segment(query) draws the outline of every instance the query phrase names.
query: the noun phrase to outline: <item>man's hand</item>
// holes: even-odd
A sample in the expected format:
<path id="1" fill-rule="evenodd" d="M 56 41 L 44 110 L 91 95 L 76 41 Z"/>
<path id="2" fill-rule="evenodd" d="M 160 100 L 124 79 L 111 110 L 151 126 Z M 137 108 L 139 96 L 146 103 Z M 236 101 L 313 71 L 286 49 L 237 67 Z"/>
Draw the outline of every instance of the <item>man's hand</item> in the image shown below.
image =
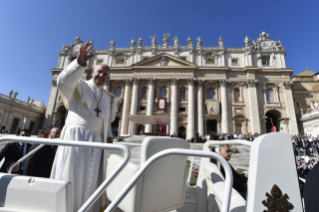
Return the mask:
<path id="1" fill-rule="evenodd" d="M 111 137 L 107 137 L 107 143 L 113 143 L 113 138 Z"/>
<path id="2" fill-rule="evenodd" d="M 15 174 L 18 173 L 18 172 L 20 168 L 20 164 L 16 164 L 18 165 L 14 166 L 11 172 Z M 14 163 L 16 162 L 11 162 L 9 166 L 9 169 Z"/>
<path id="3" fill-rule="evenodd" d="M 93 55 L 88 56 L 89 51 L 93 48 L 93 45 L 90 43 L 85 43 L 87 44 L 82 44 L 79 51 L 77 59 L 79 65 L 84 66 L 88 65 L 87 64 L 87 60 L 88 61 L 93 57 L 95 56 Z"/>
<path id="4" fill-rule="evenodd" d="M 247 179 L 248 177 L 248 173 L 244 173 L 244 175 Z"/>

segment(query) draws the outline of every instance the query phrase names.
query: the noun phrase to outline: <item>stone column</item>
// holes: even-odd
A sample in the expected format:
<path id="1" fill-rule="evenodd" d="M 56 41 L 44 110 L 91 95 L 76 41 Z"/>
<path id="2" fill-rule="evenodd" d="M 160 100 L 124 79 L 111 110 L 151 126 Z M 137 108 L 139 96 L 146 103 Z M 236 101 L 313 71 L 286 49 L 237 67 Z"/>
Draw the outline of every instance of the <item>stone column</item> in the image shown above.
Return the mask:
<path id="1" fill-rule="evenodd" d="M 194 114 L 195 110 L 194 105 L 194 80 L 193 78 L 189 78 L 187 79 L 188 85 L 188 111 L 187 122 L 188 120 L 187 127 L 187 139 L 195 138 L 195 123 Z"/>
<path id="2" fill-rule="evenodd" d="M 218 119 L 216 120 L 217 122 L 217 132 L 218 134 L 221 133 L 220 126 L 220 121 L 222 120 Z"/>
<path id="3" fill-rule="evenodd" d="M 201 136 L 202 135 L 204 134 L 203 117 L 203 80 L 199 80 L 198 83 L 198 102 L 197 100 L 198 104 L 198 132 Z"/>
<path id="4" fill-rule="evenodd" d="M 178 82 L 178 79 L 171 78 L 171 103 L 170 120 L 170 132 L 171 134 L 176 133 L 174 134 L 178 135 L 177 123 L 178 117 L 178 98 L 177 100 L 178 94 L 178 90 L 177 86 Z"/>
<path id="5" fill-rule="evenodd" d="M 291 89 L 292 85 L 292 82 L 288 81 L 287 82 L 283 82 L 284 87 L 284 91 L 286 104 L 286 109 L 287 115 L 290 119 L 289 120 L 289 132 L 293 135 L 299 134 L 298 132 L 298 128 L 296 118 L 296 114 L 295 114 L 293 98 Z"/>
<path id="6" fill-rule="evenodd" d="M 154 101 L 154 86 L 155 80 L 152 78 L 148 78 L 148 96 L 147 100 L 148 102 L 147 107 L 147 111 L 146 115 L 149 116 L 153 115 Z M 152 124 L 146 124 L 145 127 L 145 132 L 150 133 L 153 131 L 153 127 Z"/>
<path id="7" fill-rule="evenodd" d="M 222 128 L 221 133 L 227 133 L 229 132 L 228 119 L 228 104 L 227 97 L 228 99 L 227 90 L 227 86 L 228 80 L 220 80 L 219 82 L 221 90 L 221 108 L 222 106 L 221 122 Z"/>
<path id="8" fill-rule="evenodd" d="M 248 91 L 250 103 L 250 107 L 251 123 L 251 133 L 260 133 L 260 120 L 258 102 L 257 90 L 256 88 L 258 81 L 256 80 L 248 80 L 247 85 L 248 83 Z"/>
<path id="9" fill-rule="evenodd" d="M 123 109 L 122 113 L 121 128 L 120 135 L 123 135 L 128 134 L 128 116 L 127 116 L 129 108 L 130 99 L 131 81 L 132 80 L 126 79 L 128 80 L 124 80 L 125 84 L 124 96 Z"/>
<path id="10" fill-rule="evenodd" d="M 138 99 L 139 89 L 139 78 L 134 78 L 132 79 L 133 83 L 133 87 L 132 92 L 131 98 L 132 96 L 131 104 L 130 115 L 136 115 L 137 111 Z M 130 127 L 129 132 L 133 135 L 135 135 L 136 134 L 135 129 L 136 129 L 136 125 L 134 121 L 130 121 Z"/>

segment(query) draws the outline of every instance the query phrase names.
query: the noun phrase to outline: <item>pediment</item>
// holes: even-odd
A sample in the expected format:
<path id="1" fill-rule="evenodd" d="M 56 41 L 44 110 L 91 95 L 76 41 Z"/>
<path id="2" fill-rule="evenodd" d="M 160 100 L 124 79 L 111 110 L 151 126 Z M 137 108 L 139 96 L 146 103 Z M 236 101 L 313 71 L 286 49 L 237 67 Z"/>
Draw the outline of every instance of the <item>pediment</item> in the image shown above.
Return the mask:
<path id="1" fill-rule="evenodd" d="M 196 65 L 192 63 L 186 61 L 171 55 L 164 53 L 157 55 L 150 58 L 148 58 L 140 62 L 133 64 L 132 67 L 144 67 L 153 67 L 173 68 L 196 68 Z"/>

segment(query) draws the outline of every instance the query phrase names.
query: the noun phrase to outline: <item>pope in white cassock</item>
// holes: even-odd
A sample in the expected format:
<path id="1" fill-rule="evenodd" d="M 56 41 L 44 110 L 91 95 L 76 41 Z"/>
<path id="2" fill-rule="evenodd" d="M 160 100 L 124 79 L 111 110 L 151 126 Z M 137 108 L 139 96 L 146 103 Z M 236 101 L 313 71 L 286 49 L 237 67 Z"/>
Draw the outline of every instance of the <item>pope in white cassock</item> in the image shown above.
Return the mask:
<path id="1" fill-rule="evenodd" d="M 87 81 L 81 78 L 85 71 L 87 62 L 94 56 L 88 56 L 89 51 L 94 47 L 89 43 L 81 46 L 77 59 L 70 64 L 59 75 L 57 81 L 58 88 L 61 93 L 65 107 L 69 110 L 65 125 L 61 133 L 61 139 L 70 140 L 94 142 L 105 142 L 112 143 L 111 123 L 115 119 L 116 105 L 115 96 L 103 89 L 103 85 L 110 79 L 110 71 L 109 67 L 103 64 L 98 65 L 92 72 L 92 79 Z M 51 174 L 51 178 L 73 182 L 74 198 L 74 211 L 78 211 L 80 208 L 98 187 L 98 183 L 106 178 L 106 155 L 99 149 L 60 146 L 57 151 Z M 95 204 L 91 211 L 100 211 L 101 201 Z"/>

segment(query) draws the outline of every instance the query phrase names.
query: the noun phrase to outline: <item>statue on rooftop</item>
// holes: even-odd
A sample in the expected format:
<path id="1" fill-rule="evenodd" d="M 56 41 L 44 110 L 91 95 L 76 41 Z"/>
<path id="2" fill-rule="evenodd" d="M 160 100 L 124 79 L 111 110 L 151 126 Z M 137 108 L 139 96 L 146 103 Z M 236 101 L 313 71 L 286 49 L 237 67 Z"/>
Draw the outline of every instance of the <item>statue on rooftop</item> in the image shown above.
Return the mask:
<path id="1" fill-rule="evenodd" d="M 197 39 L 196 37 L 197 43 L 197 47 L 202 47 L 202 42 L 203 42 L 200 37 L 200 35 Z"/>
<path id="2" fill-rule="evenodd" d="M 157 43 L 156 38 L 156 36 L 151 36 L 152 47 L 155 47 Z"/>
<path id="3" fill-rule="evenodd" d="M 246 34 L 245 40 L 244 38 L 245 47 L 249 47 L 249 44 L 250 46 L 251 41 Z"/>
<path id="4" fill-rule="evenodd" d="M 30 96 L 28 96 L 27 100 L 27 104 L 29 104 L 30 98 Z"/>
<path id="5" fill-rule="evenodd" d="M 12 97 L 13 91 L 13 89 L 12 89 L 9 94 L 9 97 Z"/>
<path id="6" fill-rule="evenodd" d="M 174 47 L 178 47 L 179 45 L 179 40 L 177 36 L 174 36 L 173 41 L 174 39 Z"/>
<path id="7" fill-rule="evenodd" d="M 142 47 L 143 40 L 141 36 L 138 41 L 138 47 Z"/>
<path id="8" fill-rule="evenodd" d="M 131 44 L 131 48 L 134 48 L 136 44 L 136 41 L 133 37 L 130 43 Z"/>
<path id="9" fill-rule="evenodd" d="M 221 35 L 218 41 L 220 49 L 221 48 L 225 47 L 223 45 L 223 39 Z"/>
<path id="10" fill-rule="evenodd" d="M 13 97 L 15 100 L 18 94 L 18 92 L 15 92 Z"/>
<path id="11" fill-rule="evenodd" d="M 114 49 L 115 43 L 114 39 L 112 39 L 110 43 L 110 49 Z"/>
<path id="12" fill-rule="evenodd" d="M 163 46 L 166 47 L 168 46 L 169 39 L 169 35 L 171 34 L 168 33 L 164 33 L 163 36 Z"/>
<path id="13" fill-rule="evenodd" d="M 193 47 L 193 45 L 191 37 L 189 36 L 187 40 L 188 45 L 189 47 Z"/>

